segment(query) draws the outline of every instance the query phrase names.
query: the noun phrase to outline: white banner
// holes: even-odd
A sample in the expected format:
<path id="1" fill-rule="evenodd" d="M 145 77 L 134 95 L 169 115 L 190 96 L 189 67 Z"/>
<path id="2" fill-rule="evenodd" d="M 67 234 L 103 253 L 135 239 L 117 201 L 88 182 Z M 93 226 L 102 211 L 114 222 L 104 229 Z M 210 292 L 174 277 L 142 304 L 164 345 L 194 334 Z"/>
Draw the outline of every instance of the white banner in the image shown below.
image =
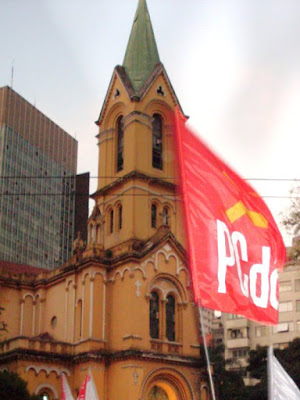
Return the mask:
<path id="1" fill-rule="evenodd" d="M 62 391 L 61 400 L 74 400 L 71 390 L 66 377 L 65 374 L 62 374 Z"/>
<path id="2" fill-rule="evenodd" d="M 271 345 L 268 350 L 268 384 L 269 400 L 300 400 L 300 390 L 292 379 L 287 373 L 273 354 L 273 349 Z"/>

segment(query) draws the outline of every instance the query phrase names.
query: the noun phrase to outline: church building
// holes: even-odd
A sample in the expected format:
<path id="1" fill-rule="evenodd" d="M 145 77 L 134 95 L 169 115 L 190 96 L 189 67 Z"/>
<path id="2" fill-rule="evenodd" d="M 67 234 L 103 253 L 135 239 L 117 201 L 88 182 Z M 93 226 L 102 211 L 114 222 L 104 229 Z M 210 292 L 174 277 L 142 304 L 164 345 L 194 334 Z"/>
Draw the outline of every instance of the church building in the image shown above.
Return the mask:
<path id="1" fill-rule="evenodd" d="M 98 184 L 96 192 L 92 195 L 95 205 L 88 222 L 88 240 L 85 244 L 79 235 L 74 244 L 74 255 L 63 265 L 51 271 L 23 265 L 0 262 L 0 305 L 5 309 L 0 317 L 7 323 L 7 332 L 0 332 L 0 369 L 16 372 L 27 382 L 30 392 L 40 395 L 42 400 L 60 399 L 61 393 L 61 375 L 65 374 L 75 399 L 88 371 L 93 377 L 99 400 L 209 400 L 207 375 L 200 362 L 204 355 L 200 353 L 200 332 L 198 310 L 194 304 L 185 249 L 185 238 L 181 201 L 177 191 L 177 180 L 172 113 L 175 107 L 180 105 L 159 55 L 147 7 L 146 0 L 139 0 L 130 36 L 122 66 L 115 67 L 97 123 L 99 130 L 97 137 L 99 150 Z"/>

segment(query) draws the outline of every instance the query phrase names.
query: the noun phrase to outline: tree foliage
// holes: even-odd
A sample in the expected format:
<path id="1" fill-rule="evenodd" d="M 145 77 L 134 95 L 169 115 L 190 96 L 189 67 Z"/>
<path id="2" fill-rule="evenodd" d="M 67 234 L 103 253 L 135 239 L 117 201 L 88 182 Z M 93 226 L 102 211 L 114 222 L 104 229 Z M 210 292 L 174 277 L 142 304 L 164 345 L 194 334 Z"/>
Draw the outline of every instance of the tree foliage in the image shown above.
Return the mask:
<path id="1" fill-rule="evenodd" d="M 17 374 L 12 372 L 8 372 L 4 371 L 5 372 L 0 372 L 0 400 L 39 400 L 39 396 L 35 395 L 31 396 L 27 388 L 27 383 Z"/>
<path id="2" fill-rule="evenodd" d="M 300 234 L 300 186 L 298 186 L 290 191 L 291 196 L 292 198 L 292 202 L 287 216 L 284 217 L 282 222 L 288 231 L 294 235 L 296 235 Z"/>
<path id="3" fill-rule="evenodd" d="M 286 228 L 287 232 L 295 236 L 300 236 L 300 186 L 297 187 L 292 189 L 290 193 L 292 198 L 292 202 L 288 214 L 283 217 L 282 222 L 283 226 Z M 295 241 L 293 246 L 290 252 L 290 258 L 295 259 L 299 259 L 300 255 L 300 241 Z"/>
<path id="4" fill-rule="evenodd" d="M 214 385 L 217 397 L 218 400 L 243 400 L 244 388 L 244 384 L 243 379 L 240 373 L 235 371 L 230 371 L 226 369 L 226 363 L 224 355 L 224 345 L 217 345 L 209 348 L 210 360 L 213 366 Z M 203 358 L 203 367 L 207 365 Z M 203 348 L 201 354 L 205 355 L 204 354 L 204 350 Z"/>
<path id="5" fill-rule="evenodd" d="M 218 400 L 268 400 L 267 387 L 267 347 L 262 347 L 258 346 L 256 350 L 251 350 L 249 356 L 249 365 L 246 370 L 250 373 L 250 377 L 259 380 L 259 383 L 254 386 L 245 386 L 242 377 L 238 372 L 225 370 L 227 363 L 224 357 L 224 345 L 220 346 L 209 348 L 210 358 L 213 365 L 215 390 Z M 289 375 L 300 388 L 300 338 L 295 338 L 285 350 L 275 349 L 274 353 L 278 360 Z M 206 366 L 205 360 L 202 359 L 203 367 Z M 204 354 L 204 349 L 201 353 Z"/>

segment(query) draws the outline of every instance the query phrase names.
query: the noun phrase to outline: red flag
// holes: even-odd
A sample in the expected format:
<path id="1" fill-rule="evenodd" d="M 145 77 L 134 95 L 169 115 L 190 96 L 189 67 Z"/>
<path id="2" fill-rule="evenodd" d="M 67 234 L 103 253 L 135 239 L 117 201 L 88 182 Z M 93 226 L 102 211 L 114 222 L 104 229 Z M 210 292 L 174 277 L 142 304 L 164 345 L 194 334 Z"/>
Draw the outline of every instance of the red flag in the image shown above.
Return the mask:
<path id="1" fill-rule="evenodd" d="M 269 210 L 264 202 L 250 185 L 243 180 L 205 146 L 184 124 L 184 118 L 176 109 L 176 134 L 180 176 L 189 249 L 189 261 L 192 277 L 195 301 L 205 307 L 230 313 L 239 314 L 256 321 L 267 324 L 276 324 L 278 320 L 278 275 L 277 268 L 282 268 L 285 260 L 285 248 L 281 235 Z"/>

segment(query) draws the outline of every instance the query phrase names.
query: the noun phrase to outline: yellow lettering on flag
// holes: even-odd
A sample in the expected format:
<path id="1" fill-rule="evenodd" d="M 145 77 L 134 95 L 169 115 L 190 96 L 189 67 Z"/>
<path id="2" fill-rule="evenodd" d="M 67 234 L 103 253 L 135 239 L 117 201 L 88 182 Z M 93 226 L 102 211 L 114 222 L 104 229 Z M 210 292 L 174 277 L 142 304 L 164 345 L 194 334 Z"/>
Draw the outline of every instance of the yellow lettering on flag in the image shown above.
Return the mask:
<path id="1" fill-rule="evenodd" d="M 265 217 L 261 214 L 260 213 L 248 210 L 244 204 L 240 201 L 226 211 L 226 214 L 229 219 L 231 223 L 233 223 L 240 218 L 245 215 L 247 215 L 251 220 L 255 226 L 263 228 L 267 228 L 268 226 L 268 222 Z"/>

